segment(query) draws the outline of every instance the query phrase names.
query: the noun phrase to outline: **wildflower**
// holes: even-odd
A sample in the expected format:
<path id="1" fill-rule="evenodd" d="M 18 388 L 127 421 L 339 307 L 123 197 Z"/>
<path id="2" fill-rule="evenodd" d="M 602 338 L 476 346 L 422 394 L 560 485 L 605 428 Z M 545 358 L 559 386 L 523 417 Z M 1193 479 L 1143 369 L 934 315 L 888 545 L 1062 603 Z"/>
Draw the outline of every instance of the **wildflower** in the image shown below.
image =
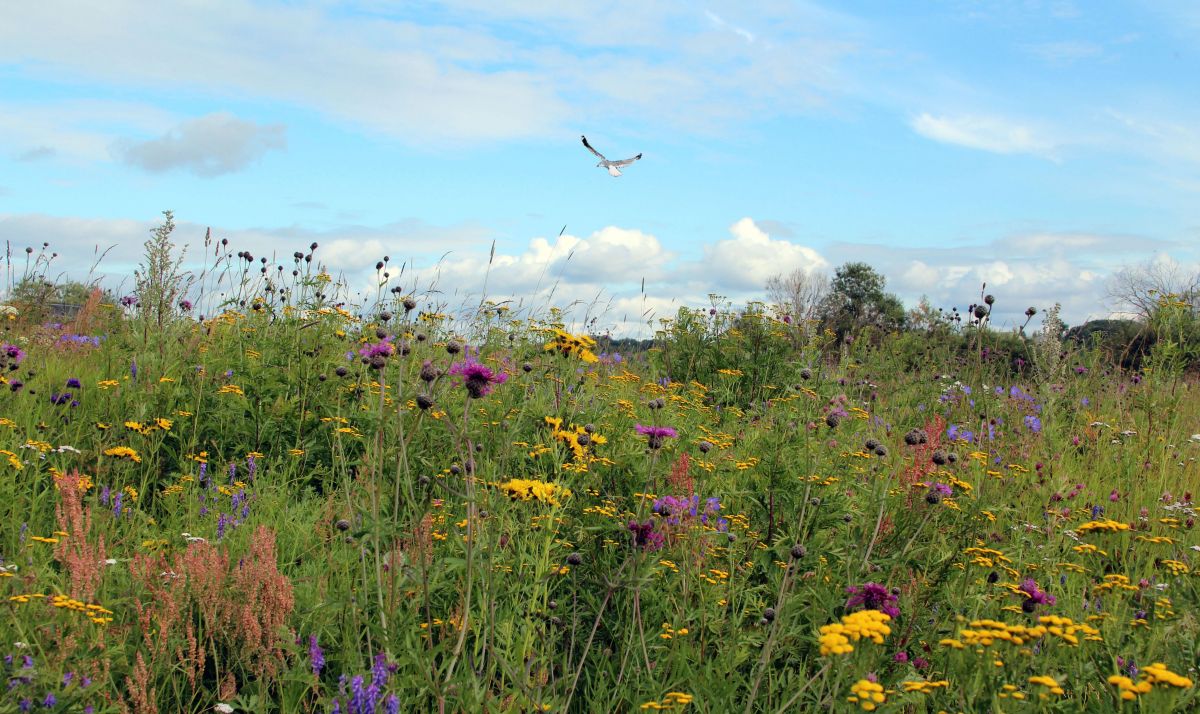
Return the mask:
<path id="1" fill-rule="evenodd" d="M 660 532 L 655 531 L 655 526 L 654 521 L 648 520 L 643 523 L 639 523 L 636 521 L 630 521 L 627 526 L 633 536 L 633 545 L 645 551 L 654 551 L 658 550 L 663 546 L 665 539 L 664 535 Z"/>
<path id="2" fill-rule="evenodd" d="M 449 374 L 461 376 L 464 381 L 464 385 L 470 398 L 481 398 L 491 392 L 493 386 L 506 382 L 509 374 L 502 372 L 496 373 L 481 363 L 468 359 L 464 361 L 453 363 L 448 371 Z"/>
<path id="3" fill-rule="evenodd" d="M 66 387 L 70 389 L 81 389 L 82 385 L 79 379 L 73 377 L 66 380 Z"/>
<path id="4" fill-rule="evenodd" d="M 309 640 L 309 651 L 311 668 L 315 676 L 319 676 L 326 663 L 323 651 L 319 645 L 317 635 L 311 634 Z"/>
<path id="5" fill-rule="evenodd" d="M 663 446 L 665 438 L 674 438 L 678 436 L 676 430 L 670 427 L 660 426 L 645 426 L 640 424 L 636 424 L 635 429 L 638 434 L 646 436 L 648 440 L 648 444 L 651 449 L 659 449 Z"/>
<path id="6" fill-rule="evenodd" d="M 141 458 L 137 452 L 131 448 L 123 446 L 117 446 L 105 450 L 103 455 L 119 458 L 124 458 L 137 463 L 141 463 Z"/>
<path id="7" fill-rule="evenodd" d="M 874 711 L 879 705 L 884 703 L 886 699 L 883 686 L 867 679 L 859 679 L 851 688 L 852 696 L 846 698 L 849 703 L 858 703 L 863 711 Z"/>
<path id="8" fill-rule="evenodd" d="M 882 585 L 871 581 L 860 586 L 850 586 L 846 588 L 846 592 L 851 595 L 844 606 L 848 610 L 860 607 L 866 610 L 877 610 L 893 618 L 900 616 L 900 611 L 896 606 L 897 596 Z"/>
<path id="9" fill-rule="evenodd" d="M 1039 604 L 1054 605 L 1056 601 L 1055 596 L 1050 595 L 1039 589 L 1035 581 L 1031 578 L 1023 581 L 1017 590 L 1025 595 L 1026 599 L 1022 604 L 1022 609 L 1026 612 L 1033 612 Z"/>

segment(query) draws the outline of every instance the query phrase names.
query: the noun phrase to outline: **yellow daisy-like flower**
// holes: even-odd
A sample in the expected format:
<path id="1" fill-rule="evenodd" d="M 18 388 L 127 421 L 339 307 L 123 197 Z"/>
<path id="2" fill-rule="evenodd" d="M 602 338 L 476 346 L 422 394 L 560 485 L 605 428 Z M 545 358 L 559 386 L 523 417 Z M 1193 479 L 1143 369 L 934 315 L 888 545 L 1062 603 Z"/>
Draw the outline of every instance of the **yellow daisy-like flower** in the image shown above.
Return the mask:
<path id="1" fill-rule="evenodd" d="M 103 455 L 119 458 L 124 458 L 137 463 L 141 463 L 141 458 L 137 452 L 131 448 L 123 446 L 117 446 L 105 450 Z"/>

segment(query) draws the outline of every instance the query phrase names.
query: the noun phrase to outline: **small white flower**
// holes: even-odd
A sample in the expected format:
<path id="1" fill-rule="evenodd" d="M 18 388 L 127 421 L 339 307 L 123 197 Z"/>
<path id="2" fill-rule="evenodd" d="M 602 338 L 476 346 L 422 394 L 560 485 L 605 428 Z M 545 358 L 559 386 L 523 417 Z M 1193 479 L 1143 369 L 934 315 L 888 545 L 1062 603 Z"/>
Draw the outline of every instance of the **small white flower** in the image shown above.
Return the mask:
<path id="1" fill-rule="evenodd" d="M 190 536 L 185 539 L 190 542 L 206 542 L 205 538 L 197 536 Z"/>
<path id="2" fill-rule="evenodd" d="M 235 710 L 233 706 L 229 704 L 225 703 L 219 703 L 214 706 L 214 711 L 218 712 L 222 714 L 232 714 Z"/>
<path id="3" fill-rule="evenodd" d="M 110 566 L 116 565 L 118 563 L 117 559 L 111 558 L 104 560 L 104 564 Z"/>
<path id="4" fill-rule="evenodd" d="M 20 641 L 17 641 L 13 643 L 14 648 L 21 649 L 28 648 L 28 644 Z"/>

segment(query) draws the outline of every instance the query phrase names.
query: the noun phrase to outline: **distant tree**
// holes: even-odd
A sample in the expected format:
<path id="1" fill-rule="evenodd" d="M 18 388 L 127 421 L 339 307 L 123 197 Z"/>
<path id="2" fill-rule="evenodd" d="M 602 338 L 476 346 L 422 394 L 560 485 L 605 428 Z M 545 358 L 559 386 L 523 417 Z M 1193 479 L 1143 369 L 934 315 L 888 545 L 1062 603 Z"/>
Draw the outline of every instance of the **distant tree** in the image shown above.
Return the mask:
<path id="1" fill-rule="evenodd" d="M 1112 307 L 1131 314 L 1138 320 L 1146 322 L 1156 313 L 1161 296 L 1174 295 L 1177 299 L 1191 304 L 1193 314 L 1200 315 L 1200 271 L 1188 271 L 1174 261 L 1150 260 L 1140 264 L 1123 268 L 1111 277 L 1106 287 L 1106 293 Z"/>
<path id="2" fill-rule="evenodd" d="M 870 325 L 886 330 L 891 330 L 903 327 L 905 320 L 903 304 L 894 294 L 885 292 L 886 278 L 869 265 L 861 262 L 848 262 L 837 269 L 830 284 L 830 291 L 822 305 L 821 312 L 823 324 L 836 332 L 839 338 Z"/>
<path id="3" fill-rule="evenodd" d="M 821 304 L 829 293 L 830 280 L 827 274 L 821 271 L 810 272 L 798 268 L 787 274 L 780 273 L 769 278 L 765 285 L 768 302 L 797 322 L 818 318 Z"/>
<path id="4" fill-rule="evenodd" d="M 23 278 L 15 285 L 6 300 L 27 315 L 51 311 L 51 305 L 81 306 L 86 303 L 97 286 L 73 280 L 50 281 L 37 274 Z M 101 300 L 105 302 L 115 302 L 115 298 L 109 290 L 103 290 Z"/>

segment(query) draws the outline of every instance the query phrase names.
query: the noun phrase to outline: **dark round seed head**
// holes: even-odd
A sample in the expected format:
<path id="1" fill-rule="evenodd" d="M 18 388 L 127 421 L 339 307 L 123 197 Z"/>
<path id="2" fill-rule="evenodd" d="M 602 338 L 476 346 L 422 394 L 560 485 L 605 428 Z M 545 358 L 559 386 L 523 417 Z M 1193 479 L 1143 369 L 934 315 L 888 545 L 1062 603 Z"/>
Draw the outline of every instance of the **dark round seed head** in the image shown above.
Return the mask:
<path id="1" fill-rule="evenodd" d="M 456 342 L 449 342 L 445 348 L 447 353 L 453 355 L 458 354 L 462 349 L 461 345 Z"/>
<path id="2" fill-rule="evenodd" d="M 904 437 L 904 443 L 910 446 L 914 446 L 920 443 L 920 435 L 918 431 L 914 429 L 907 432 Z"/>
<path id="3" fill-rule="evenodd" d="M 773 621 L 776 616 L 776 612 L 774 608 L 769 607 L 764 610 L 763 615 L 763 619 L 769 622 Z"/>
<path id="4" fill-rule="evenodd" d="M 402 304 L 406 312 L 411 312 L 416 306 L 416 301 L 410 297 L 404 299 Z"/>
<path id="5" fill-rule="evenodd" d="M 957 462 L 958 458 L 956 453 L 950 452 L 947 456 L 948 461 L 952 464 Z"/>
<path id="6" fill-rule="evenodd" d="M 526 373 L 530 373 L 533 369 L 533 365 L 529 362 L 525 362 L 522 366 L 522 370 Z"/>
<path id="7" fill-rule="evenodd" d="M 812 375 L 812 370 L 808 368 L 804 368 L 800 371 L 799 375 L 803 380 L 807 380 L 811 379 Z"/>
<path id="8" fill-rule="evenodd" d="M 830 429 L 835 428 L 839 425 L 841 418 L 838 414 L 834 413 L 830 413 L 826 418 L 825 422 Z"/>
<path id="9" fill-rule="evenodd" d="M 874 452 L 877 456 L 882 457 L 887 457 L 888 452 L 885 446 L 879 445 Z"/>
<path id="10" fill-rule="evenodd" d="M 335 370 L 335 374 L 340 377 L 345 377 L 348 373 L 347 367 L 340 366 Z"/>
<path id="11" fill-rule="evenodd" d="M 577 566 L 582 563 L 582 557 L 580 553 L 576 552 L 569 554 L 566 560 L 569 565 Z"/>
<path id="12" fill-rule="evenodd" d="M 984 297 L 984 302 L 989 306 L 993 305 L 995 301 L 995 296 L 989 294 Z"/>
<path id="13" fill-rule="evenodd" d="M 345 519 L 340 519 L 335 523 L 335 527 L 340 531 L 347 531 L 350 527 L 350 522 Z"/>
<path id="14" fill-rule="evenodd" d="M 801 544 L 797 544 L 792 547 L 791 552 L 792 558 L 796 559 L 800 559 L 805 557 L 807 552 L 805 546 Z"/>
<path id="15" fill-rule="evenodd" d="M 703 453 L 708 453 L 714 445 L 710 442 L 706 440 L 699 442 L 698 449 Z"/>
<path id="16" fill-rule="evenodd" d="M 931 458 L 934 464 L 939 465 L 945 465 L 947 461 L 947 455 L 944 451 L 938 450 L 933 452 Z"/>
<path id="17" fill-rule="evenodd" d="M 426 410 L 433 406 L 434 403 L 431 397 L 425 394 L 419 394 L 415 400 L 418 407 L 422 410 Z"/>
<path id="18" fill-rule="evenodd" d="M 873 438 L 869 438 L 864 443 L 864 450 L 868 452 L 872 452 L 880 445 L 878 441 Z"/>
<path id="19" fill-rule="evenodd" d="M 982 319 L 989 313 L 986 307 L 982 305 L 977 305 L 974 310 L 973 313 L 976 319 Z"/>

